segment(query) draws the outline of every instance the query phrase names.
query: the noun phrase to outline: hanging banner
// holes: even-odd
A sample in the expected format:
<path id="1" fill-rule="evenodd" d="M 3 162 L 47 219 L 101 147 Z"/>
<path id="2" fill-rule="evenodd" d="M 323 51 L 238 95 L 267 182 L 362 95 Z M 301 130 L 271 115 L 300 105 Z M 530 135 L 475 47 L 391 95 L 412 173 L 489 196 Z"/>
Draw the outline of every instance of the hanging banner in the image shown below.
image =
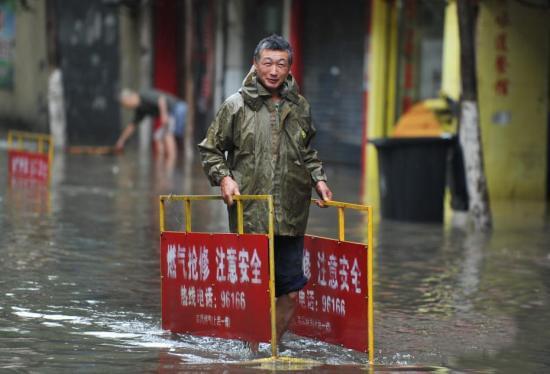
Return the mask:
<path id="1" fill-rule="evenodd" d="M 340 241 L 306 235 L 304 246 L 304 273 L 309 280 L 305 288 L 299 291 L 298 298 L 298 305 L 294 320 L 290 328 L 293 333 L 364 352 L 368 352 L 368 316 L 367 245 Z"/>
<path id="2" fill-rule="evenodd" d="M 13 89 L 14 75 L 15 36 L 15 0 L 0 0 L 0 89 Z"/>
<path id="3" fill-rule="evenodd" d="M 8 152 L 8 167 L 10 179 L 23 179 L 48 183 L 49 179 L 49 154 L 26 151 L 10 149 Z"/>
<path id="4" fill-rule="evenodd" d="M 186 333 L 259 342 L 269 342 L 271 337 L 269 275 L 268 236 L 252 234 L 242 235 L 171 232 L 161 232 L 162 328 L 177 333 Z"/>

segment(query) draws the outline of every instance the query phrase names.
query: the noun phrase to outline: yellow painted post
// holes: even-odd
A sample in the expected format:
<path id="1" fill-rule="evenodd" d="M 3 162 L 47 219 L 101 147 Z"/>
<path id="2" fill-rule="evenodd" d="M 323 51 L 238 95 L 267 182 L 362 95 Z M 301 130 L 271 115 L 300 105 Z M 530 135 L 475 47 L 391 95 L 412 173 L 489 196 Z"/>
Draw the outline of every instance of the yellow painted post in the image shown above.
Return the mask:
<path id="1" fill-rule="evenodd" d="M 165 230 L 165 219 L 164 200 L 162 196 L 161 196 L 159 200 L 159 224 L 161 235 Z"/>
<path id="2" fill-rule="evenodd" d="M 368 72 L 369 86 L 367 121 L 367 127 L 365 131 L 369 140 L 386 136 L 387 111 L 386 109 L 388 96 L 387 89 L 387 83 L 389 65 L 390 31 L 390 15 L 395 3 L 384 0 L 371 0 L 371 26 L 369 60 Z M 379 177 L 376 151 L 373 145 L 368 145 L 365 154 L 363 175 L 366 194 L 362 197 L 364 202 L 369 204 L 379 204 L 379 192 L 378 181 Z"/>
<path id="3" fill-rule="evenodd" d="M 338 227 L 339 225 L 338 234 L 338 240 L 343 241 L 345 240 L 345 222 L 344 207 L 338 207 Z"/>
<path id="4" fill-rule="evenodd" d="M 368 274 L 368 335 L 369 357 L 369 362 L 371 368 L 374 363 L 374 327 L 373 288 L 373 252 L 374 248 L 373 241 L 373 216 L 372 207 L 368 207 L 368 232 L 367 236 L 368 244 L 367 262 Z"/>
<path id="5" fill-rule="evenodd" d="M 385 0 L 372 0 L 371 5 L 371 13 L 370 60 L 368 73 L 369 81 L 369 89 L 368 116 L 367 120 L 368 124 L 368 138 L 385 136 L 385 129 L 386 117 L 387 82 L 389 63 L 388 61 L 390 40 L 389 20 L 392 4 Z"/>
<path id="6" fill-rule="evenodd" d="M 8 148 L 11 148 L 12 147 L 13 139 L 13 135 L 11 131 L 9 131 L 8 134 Z"/>
<path id="7" fill-rule="evenodd" d="M 192 231 L 192 217 L 191 200 L 187 199 L 184 200 L 185 218 L 185 232 L 187 232 L 188 233 Z"/>
<path id="8" fill-rule="evenodd" d="M 269 285 L 270 293 L 271 315 L 271 342 L 272 358 L 276 358 L 278 354 L 277 347 L 276 311 L 275 288 L 275 267 L 274 244 L 274 214 L 273 199 L 271 195 L 268 195 L 267 201 L 268 205 L 268 225 L 270 270 L 270 280 Z"/>
<path id="9" fill-rule="evenodd" d="M 460 45 L 458 23 L 457 7 L 456 0 L 448 0 L 445 11 L 443 43 L 442 70 L 441 87 L 441 91 L 453 99 L 458 101 L 460 98 L 461 86 L 460 64 Z"/>
<path id="10" fill-rule="evenodd" d="M 390 134 L 393 129 L 396 119 L 396 98 L 397 86 L 398 64 L 398 8 L 393 1 L 389 17 L 389 45 L 390 45 L 388 53 L 389 57 L 389 62 L 387 71 L 386 110 L 385 124 L 386 128 L 386 134 Z"/>
<path id="11" fill-rule="evenodd" d="M 243 234 L 244 232 L 244 230 L 243 225 L 244 227 L 243 220 L 243 210 L 242 201 L 239 199 L 236 200 L 237 204 L 237 228 L 238 234 Z"/>

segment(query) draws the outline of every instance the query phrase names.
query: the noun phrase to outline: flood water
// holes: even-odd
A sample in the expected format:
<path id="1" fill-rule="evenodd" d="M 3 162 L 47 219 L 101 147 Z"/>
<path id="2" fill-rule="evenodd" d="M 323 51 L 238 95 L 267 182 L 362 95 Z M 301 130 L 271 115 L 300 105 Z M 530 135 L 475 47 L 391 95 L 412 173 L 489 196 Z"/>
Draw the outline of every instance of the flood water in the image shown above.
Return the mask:
<path id="1" fill-rule="evenodd" d="M 130 150 L 120 156 L 74 155 L 56 155 L 50 189 L 45 189 L 20 181 L 10 181 L 6 172 L 7 158 L 5 148 L 0 151 L 0 371 L 43 373 L 76 372 L 83 373 L 152 372 L 248 372 L 285 369 L 246 363 L 253 358 L 241 342 L 171 334 L 161 329 L 160 300 L 158 194 L 218 194 L 208 184 L 198 165 L 172 167 L 155 162 L 149 155 Z M 375 220 L 375 359 L 374 372 L 544 373 L 550 371 L 550 228 L 545 205 L 539 202 L 494 204 L 495 231 L 490 235 L 476 234 L 453 224 L 451 215 L 447 215 L 445 224 L 416 224 Z M 283 338 L 282 355 L 316 360 L 317 364 L 301 367 L 301 371 L 350 373 L 368 371 L 366 354 L 290 335 Z M 359 202 L 359 170 L 328 165 L 326 169 L 337 201 Z M 225 210 L 222 204 L 214 202 L 194 212 L 198 231 L 226 231 Z M 334 237 L 336 232 L 335 211 L 313 208 L 309 232 Z M 346 222 L 348 239 L 366 241 L 365 218 L 352 215 Z M 183 220 L 179 206 L 167 209 L 167 227 L 183 227 Z M 270 356 L 270 345 L 262 344 L 259 357 Z"/>

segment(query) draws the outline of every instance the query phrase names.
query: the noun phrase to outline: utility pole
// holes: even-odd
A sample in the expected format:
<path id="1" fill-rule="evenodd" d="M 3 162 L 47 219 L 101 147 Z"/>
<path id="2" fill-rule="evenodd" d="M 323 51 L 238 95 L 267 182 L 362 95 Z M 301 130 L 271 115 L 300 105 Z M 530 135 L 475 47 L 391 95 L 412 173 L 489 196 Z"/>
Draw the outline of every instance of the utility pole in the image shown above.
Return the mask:
<path id="1" fill-rule="evenodd" d="M 139 88 L 142 90 L 150 89 L 152 86 L 152 61 L 153 57 L 152 48 L 153 43 L 152 38 L 152 19 L 153 7 L 149 0 L 142 0 L 139 4 L 139 16 L 138 20 L 139 28 L 139 49 L 140 53 L 139 62 Z M 148 154 L 151 146 L 152 122 L 150 118 L 146 118 L 139 127 L 139 146 L 141 155 Z"/>
<path id="2" fill-rule="evenodd" d="M 475 42 L 474 34 L 475 24 L 474 0 L 458 0 L 457 7 L 459 25 L 462 86 L 461 108 L 459 134 L 459 140 L 463 151 L 467 190 L 469 197 L 469 212 L 475 228 L 480 231 L 489 231 L 492 227 L 492 219 L 489 201 L 489 194 L 484 170 L 482 145 L 477 97 L 477 88 Z"/>
<path id="3" fill-rule="evenodd" d="M 195 35 L 194 32 L 194 0 L 185 0 L 184 4 L 185 20 L 185 47 L 184 60 L 185 66 L 184 70 L 185 80 L 185 98 L 188 108 L 184 133 L 183 146 L 183 189 L 184 193 L 189 194 L 192 192 L 192 171 L 193 157 L 195 150 L 194 132 L 195 122 L 195 95 L 193 69 L 194 55 L 193 57 Z"/>
<path id="4" fill-rule="evenodd" d="M 193 61 L 194 41 L 195 37 L 194 32 L 194 0 L 186 0 L 185 3 L 185 99 L 187 102 L 188 108 L 184 138 L 184 156 L 185 164 L 191 164 L 195 150 L 194 137 L 195 115 L 195 99 L 193 69 Z"/>

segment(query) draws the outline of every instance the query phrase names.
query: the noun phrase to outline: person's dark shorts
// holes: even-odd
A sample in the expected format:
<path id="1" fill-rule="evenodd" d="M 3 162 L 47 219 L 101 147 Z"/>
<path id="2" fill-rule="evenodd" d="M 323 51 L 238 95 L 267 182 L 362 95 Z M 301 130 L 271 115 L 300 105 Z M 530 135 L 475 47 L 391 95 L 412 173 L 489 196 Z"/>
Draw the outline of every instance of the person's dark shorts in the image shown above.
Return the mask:
<path id="1" fill-rule="evenodd" d="M 282 236 L 274 236 L 275 267 L 275 289 L 276 297 L 300 290 L 304 287 L 307 282 L 307 278 L 303 275 L 303 257 L 304 237 Z"/>

